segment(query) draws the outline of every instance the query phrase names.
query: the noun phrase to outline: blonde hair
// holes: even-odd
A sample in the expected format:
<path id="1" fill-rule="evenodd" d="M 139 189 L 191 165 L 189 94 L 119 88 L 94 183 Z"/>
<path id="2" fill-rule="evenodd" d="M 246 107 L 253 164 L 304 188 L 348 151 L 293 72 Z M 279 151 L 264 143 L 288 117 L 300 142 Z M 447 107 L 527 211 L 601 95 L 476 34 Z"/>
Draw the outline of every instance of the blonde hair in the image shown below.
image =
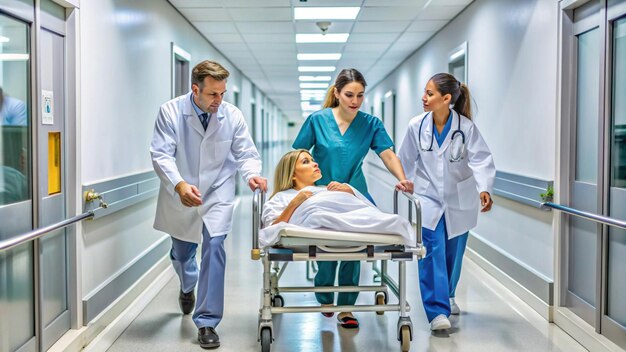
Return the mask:
<path id="1" fill-rule="evenodd" d="M 277 165 L 275 170 L 274 177 L 274 189 L 272 195 L 269 197 L 272 198 L 276 193 L 290 189 L 294 187 L 293 179 L 298 159 L 301 153 L 306 153 L 310 155 L 309 151 L 304 149 L 298 149 L 288 152 L 282 156 Z"/>

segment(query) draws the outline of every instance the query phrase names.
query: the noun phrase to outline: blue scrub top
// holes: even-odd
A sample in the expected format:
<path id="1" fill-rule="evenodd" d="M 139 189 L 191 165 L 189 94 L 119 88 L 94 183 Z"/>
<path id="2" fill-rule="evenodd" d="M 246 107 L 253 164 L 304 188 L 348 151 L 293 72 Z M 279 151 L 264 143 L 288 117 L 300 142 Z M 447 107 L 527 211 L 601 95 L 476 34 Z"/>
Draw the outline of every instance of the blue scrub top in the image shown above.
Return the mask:
<path id="1" fill-rule="evenodd" d="M 295 149 L 304 149 L 309 150 L 313 147 L 312 156 L 319 165 L 323 177 L 315 185 L 326 185 L 332 181 L 347 183 L 369 198 L 366 181 L 362 171 L 362 163 L 370 148 L 378 154 L 394 146 L 392 141 L 387 133 L 381 120 L 369 114 L 359 111 L 342 137 L 331 108 L 326 108 L 310 115 L 304 123 L 292 146 Z"/>
<path id="2" fill-rule="evenodd" d="M 434 127 L 434 119 L 433 122 L 433 132 L 439 147 L 441 147 L 441 146 L 445 140 L 445 139 L 451 128 L 452 118 L 452 110 L 443 129 L 441 134 L 440 135 L 437 129 L 435 125 Z"/>

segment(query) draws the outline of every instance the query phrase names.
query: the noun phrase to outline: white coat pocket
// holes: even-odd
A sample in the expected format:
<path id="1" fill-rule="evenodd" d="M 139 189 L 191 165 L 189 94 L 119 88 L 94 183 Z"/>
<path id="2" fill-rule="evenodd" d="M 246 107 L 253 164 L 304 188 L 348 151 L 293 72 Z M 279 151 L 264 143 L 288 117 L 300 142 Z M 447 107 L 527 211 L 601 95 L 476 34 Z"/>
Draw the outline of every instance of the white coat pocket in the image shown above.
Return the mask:
<path id="1" fill-rule="evenodd" d="M 457 184 L 457 189 L 459 201 L 459 208 L 463 210 L 471 209 L 477 206 L 479 200 L 476 188 L 476 182 L 473 176 L 470 177 L 462 181 Z"/>
<path id="2" fill-rule="evenodd" d="M 416 176 L 414 180 L 414 193 L 416 194 L 425 195 L 430 183 L 428 180 L 423 178 L 419 176 Z"/>

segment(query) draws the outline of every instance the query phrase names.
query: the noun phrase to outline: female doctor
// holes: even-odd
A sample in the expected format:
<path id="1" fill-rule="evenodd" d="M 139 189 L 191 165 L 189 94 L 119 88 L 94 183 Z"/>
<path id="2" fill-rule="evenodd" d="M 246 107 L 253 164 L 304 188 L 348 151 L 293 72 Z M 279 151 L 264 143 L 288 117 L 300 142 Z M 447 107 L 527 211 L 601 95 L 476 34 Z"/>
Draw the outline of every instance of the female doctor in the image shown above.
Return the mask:
<path id="1" fill-rule="evenodd" d="M 451 325 L 448 319 L 450 314 L 459 314 L 460 310 L 454 301 L 456 287 L 460 276 L 461 265 L 469 231 L 477 224 L 479 201 L 482 212 L 489 211 L 493 203 L 491 194 L 496 172 L 491 152 L 471 119 L 470 92 L 466 85 L 459 82 L 450 74 L 440 73 L 435 75 L 428 81 L 422 98 L 424 113 L 410 120 L 407 132 L 398 153 L 407 177 L 413 177 L 415 192 L 422 205 L 423 241 L 428 253 L 419 263 L 420 288 L 423 304 L 432 330 L 449 329 Z"/>

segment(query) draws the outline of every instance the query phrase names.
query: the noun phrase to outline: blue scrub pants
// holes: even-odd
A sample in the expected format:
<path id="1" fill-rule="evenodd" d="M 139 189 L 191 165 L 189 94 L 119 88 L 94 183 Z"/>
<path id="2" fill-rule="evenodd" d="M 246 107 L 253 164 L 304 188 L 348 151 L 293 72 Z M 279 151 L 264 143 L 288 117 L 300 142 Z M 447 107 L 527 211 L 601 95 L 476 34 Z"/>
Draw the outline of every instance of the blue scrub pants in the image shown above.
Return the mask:
<path id="1" fill-rule="evenodd" d="M 420 288 L 423 304 L 429 322 L 442 313 L 446 317 L 450 315 L 450 310 L 449 297 L 455 297 L 455 291 L 460 277 L 462 261 L 468 237 L 468 233 L 449 239 L 448 238 L 444 217 L 442 216 L 437 225 L 434 231 L 422 227 L 423 243 L 427 250 L 427 255 L 419 261 L 419 268 Z"/>
<path id="2" fill-rule="evenodd" d="M 360 275 L 360 261 L 344 261 L 340 262 L 334 261 L 318 261 L 318 271 L 314 279 L 315 286 L 334 286 L 337 269 L 337 264 L 340 263 L 339 267 L 338 284 L 342 286 L 358 286 Z M 359 292 L 341 292 L 338 294 L 337 305 L 355 305 Z M 322 304 L 334 304 L 334 293 L 317 293 L 316 291 L 315 295 L 318 302 Z"/>
<path id="3" fill-rule="evenodd" d="M 181 290 L 186 293 L 191 292 L 198 283 L 198 288 L 195 309 L 192 318 L 197 328 L 208 327 L 216 327 L 222 319 L 224 307 L 224 283 L 226 256 L 224 246 L 226 235 L 210 237 L 207 228 L 203 226 L 202 255 L 199 272 L 196 261 L 196 252 L 198 244 L 179 240 L 172 237 L 172 248 L 170 254 L 173 266 L 181 282 Z"/>

